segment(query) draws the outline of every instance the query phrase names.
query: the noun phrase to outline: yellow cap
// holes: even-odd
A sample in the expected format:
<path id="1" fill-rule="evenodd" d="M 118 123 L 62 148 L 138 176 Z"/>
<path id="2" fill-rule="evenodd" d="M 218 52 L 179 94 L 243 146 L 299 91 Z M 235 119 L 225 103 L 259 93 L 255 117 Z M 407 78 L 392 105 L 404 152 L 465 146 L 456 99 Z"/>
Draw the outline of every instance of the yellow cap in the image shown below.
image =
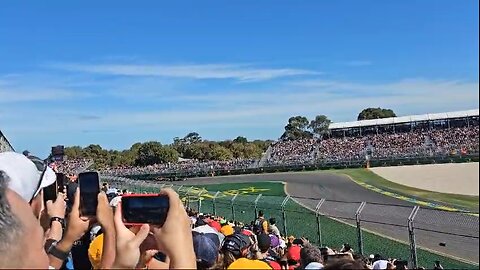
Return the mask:
<path id="1" fill-rule="evenodd" d="M 251 260 L 244 258 L 240 258 L 232 263 L 227 269 L 271 269 L 270 265 L 265 262 L 258 260 Z"/>
<path id="2" fill-rule="evenodd" d="M 103 248 L 103 243 L 104 237 L 102 233 L 95 238 L 93 240 L 90 244 L 88 251 L 88 256 L 91 263 L 94 269 L 100 269 L 102 256 Z"/>
<path id="3" fill-rule="evenodd" d="M 225 225 L 222 227 L 221 228 L 220 232 L 225 236 L 233 235 L 234 234 L 234 230 L 232 226 L 230 225 Z"/>

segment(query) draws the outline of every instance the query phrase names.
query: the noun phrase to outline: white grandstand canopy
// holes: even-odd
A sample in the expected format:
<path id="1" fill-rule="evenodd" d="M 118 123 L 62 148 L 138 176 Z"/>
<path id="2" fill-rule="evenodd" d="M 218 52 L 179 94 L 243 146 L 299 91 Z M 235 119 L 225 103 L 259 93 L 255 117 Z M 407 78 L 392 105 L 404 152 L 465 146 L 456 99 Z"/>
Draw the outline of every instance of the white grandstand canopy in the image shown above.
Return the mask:
<path id="1" fill-rule="evenodd" d="M 379 119 L 365 120 L 346 122 L 331 123 L 329 128 L 330 130 L 337 129 L 345 129 L 350 128 L 372 126 L 389 125 L 405 123 L 427 121 L 443 120 L 450 119 L 463 118 L 475 116 L 479 117 L 479 109 L 473 109 L 475 110 L 460 111 L 441 113 L 437 113 L 418 115 L 395 117 Z"/>

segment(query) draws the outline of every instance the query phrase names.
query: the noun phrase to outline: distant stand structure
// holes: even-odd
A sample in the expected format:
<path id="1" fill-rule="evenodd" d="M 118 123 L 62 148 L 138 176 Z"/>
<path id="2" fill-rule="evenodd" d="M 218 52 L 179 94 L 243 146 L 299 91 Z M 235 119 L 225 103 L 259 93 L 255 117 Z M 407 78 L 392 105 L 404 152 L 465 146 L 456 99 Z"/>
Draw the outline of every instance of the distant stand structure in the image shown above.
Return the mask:
<path id="1" fill-rule="evenodd" d="M 14 149 L 12 145 L 10 143 L 6 137 L 2 132 L 0 129 L 0 152 L 14 151 Z"/>

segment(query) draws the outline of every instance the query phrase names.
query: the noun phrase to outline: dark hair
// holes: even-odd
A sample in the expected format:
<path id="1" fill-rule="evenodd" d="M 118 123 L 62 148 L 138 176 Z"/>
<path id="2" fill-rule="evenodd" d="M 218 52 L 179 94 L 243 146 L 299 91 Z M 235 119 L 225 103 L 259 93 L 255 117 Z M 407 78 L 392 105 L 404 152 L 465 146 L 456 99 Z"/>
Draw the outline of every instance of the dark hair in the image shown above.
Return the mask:
<path id="1" fill-rule="evenodd" d="M 21 223 L 12 211 L 11 206 L 6 198 L 6 194 L 8 186 L 8 182 L 9 178 L 4 171 L 0 171 L 0 254 L 2 254 L 0 261 L 0 268 L 17 268 L 10 264 L 10 263 L 19 261 L 13 258 L 12 254 L 19 251 L 18 240 L 22 232 L 22 227 Z"/>
<path id="2" fill-rule="evenodd" d="M 362 261 L 347 259 L 341 259 L 339 260 L 329 264 L 328 262 L 324 269 L 325 270 L 332 270 L 341 269 L 339 270 L 348 269 L 368 269 L 367 265 L 365 265 Z"/>
<path id="3" fill-rule="evenodd" d="M 302 266 L 304 267 L 311 263 L 312 262 L 317 262 L 322 263 L 323 259 L 321 251 L 317 247 L 310 245 L 306 245 L 305 247 L 301 249 L 300 254 L 300 261 Z"/>
<path id="4" fill-rule="evenodd" d="M 258 217 L 263 217 L 264 215 L 264 213 L 261 209 L 258 213 Z"/>
<path id="5" fill-rule="evenodd" d="M 276 223 L 276 219 L 273 217 L 269 219 L 269 223 L 272 225 L 275 225 Z"/>

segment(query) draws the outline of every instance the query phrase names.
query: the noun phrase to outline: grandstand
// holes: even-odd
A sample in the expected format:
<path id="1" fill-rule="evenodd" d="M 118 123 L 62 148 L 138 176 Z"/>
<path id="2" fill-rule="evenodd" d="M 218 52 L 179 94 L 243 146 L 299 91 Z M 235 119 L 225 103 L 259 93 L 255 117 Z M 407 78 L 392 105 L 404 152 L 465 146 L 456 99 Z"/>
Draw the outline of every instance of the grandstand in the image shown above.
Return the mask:
<path id="1" fill-rule="evenodd" d="M 293 141 L 279 141 L 273 144 L 266 162 L 272 165 L 325 163 L 350 161 L 381 160 L 408 159 L 421 157 L 432 158 L 452 156 L 478 156 L 479 150 L 479 109 L 474 110 L 398 117 L 337 123 L 330 124 L 328 136 L 322 139 L 297 140 Z"/>
<path id="2" fill-rule="evenodd" d="M 14 149 L 8 140 L 0 130 L 0 152 L 13 151 L 14 151 Z"/>
<path id="3" fill-rule="evenodd" d="M 372 134 L 406 132 L 421 129 L 436 129 L 479 125 L 479 109 L 475 109 L 473 110 L 461 111 L 415 115 L 377 119 L 332 123 L 329 128 L 332 137 L 361 136 Z"/>

